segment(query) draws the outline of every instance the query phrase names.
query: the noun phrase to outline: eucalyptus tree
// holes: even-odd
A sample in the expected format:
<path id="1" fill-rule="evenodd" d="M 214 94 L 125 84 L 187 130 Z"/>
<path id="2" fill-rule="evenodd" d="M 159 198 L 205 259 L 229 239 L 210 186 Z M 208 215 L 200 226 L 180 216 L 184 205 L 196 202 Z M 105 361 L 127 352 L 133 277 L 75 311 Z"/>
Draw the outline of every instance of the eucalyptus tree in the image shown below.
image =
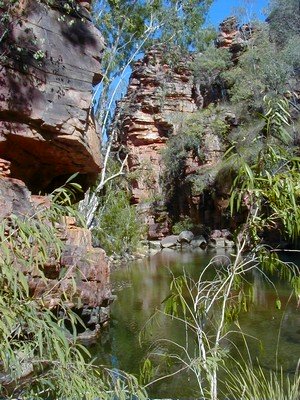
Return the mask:
<path id="1" fill-rule="evenodd" d="M 132 63 L 146 51 L 150 46 L 163 44 L 171 50 L 175 44 L 181 51 L 199 48 L 203 36 L 201 29 L 212 0 L 99 0 L 94 2 L 94 20 L 106 40 L 106 49 L 103 55 L 103 78 L 101 83 L 95 90 L 93 98 L 94 111 L 99 131 L 98 132 L 104 143 L 103 149 L 104 157 L 103 167 L 98 185 L 93 192 L 88 193 L 80 206 L 87 219 L 87 224 L 90 228 L 99 204 L 98 197 L 106 183 L 117 175 L 115 173 L 111 177 L 107 171 L 108 160 L 110 156 L 112 144 L 115 138 L 114 127 L 112 123 L 115 107 L 115 102 L 122 97 L 122 92 L 126 90 Z M 121 176 L 126 163 L 126 159 L 120 162 L 120 168 L 117 174 Z"/>

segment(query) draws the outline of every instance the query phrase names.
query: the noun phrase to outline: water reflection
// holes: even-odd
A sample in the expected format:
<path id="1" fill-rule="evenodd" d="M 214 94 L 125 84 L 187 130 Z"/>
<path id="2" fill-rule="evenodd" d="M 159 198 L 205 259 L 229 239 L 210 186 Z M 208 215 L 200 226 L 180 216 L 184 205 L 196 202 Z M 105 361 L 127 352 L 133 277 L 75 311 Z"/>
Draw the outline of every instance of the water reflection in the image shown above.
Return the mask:
<path id="1" fill-rule="evenodd" d="M 114 272 L 112 278 L 113 287 L 118 297 L 112 308 L 112 320 L 110 326 L 92 350 L 100 362 L 112 367 L 122 369 L 130 373 L 138 374 L 141 360 L 148 355 L 149 349 L 158 344 L 159 339 L 166 338 L 180 343 L 184 341 L 185 334 L 183 326 L 161 316 L 151 323 L 146 323 L 170 292 L 169 288 L 172 276 L 182 275 L 183 271 L 197 279 L 203 267 L 208 264 L 212 257 L 216 256 L 216 268 L 227 263 L 231 256 L 223 250 L 217 253 L 213 251 L 207 252 L 200 249 L 196 251 L 178 251 L 166 249 L 145 260 L 130 263 L 127 267 Z M 282 282 L 276 282 L 283 308 L 279 311 L 275 306 L 277 295 L 274 289 L 258 271 L 254 271 L 252 275 L 254 295 L 254 301 L 247 313 L 242 314 L 239 320 L 242 331 L 257 339 L 248 339 L 249 350 L 253 359 L 259 357 L 262 365 L 269 369 L 275 368 L 276 349 L 278 349 L 278 360 L 286 371 L 295 370 L 299 357 L 300 331 L 300 315 L 297 306 L 296 298 L 290 295 L 291 289 Z M 193 377 L 181 374 L 155 385 L 150 393 L 152 397 L 182 398 L 197 398 L 197 387 Z M 244 340 L 241 335 L 234 335 L 235 346 L 226 343 L 233 356 L 244 349 Z M 141 342 L 139 336 L 144 328 L 148 334 Z M 156 349 L 161 352 L 165 351 L 164 345 L 160 344 Z M 210 273 L 214 275 L 214 266 Z M 299 260 L 293 260 L 299 264 Z"/>

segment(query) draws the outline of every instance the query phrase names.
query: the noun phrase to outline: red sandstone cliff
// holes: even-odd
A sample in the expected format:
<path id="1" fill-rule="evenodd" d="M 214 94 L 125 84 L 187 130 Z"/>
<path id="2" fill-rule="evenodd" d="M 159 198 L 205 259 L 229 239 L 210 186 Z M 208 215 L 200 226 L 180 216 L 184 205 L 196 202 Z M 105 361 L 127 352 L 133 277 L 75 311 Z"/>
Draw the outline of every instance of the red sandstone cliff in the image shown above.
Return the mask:
<path id="1" fill-rule="evenodd" d="M 132 191 L 132 199 L 135 204 L 139 204 L 139 208 L 144 211 L 146 220 L 149 226 L 149 238 L 153 239 L 161 237 L 169 233 L 169 217 L 167 212 L 153 210 L 152 203 L 158 203 L 166 197 L 161 182 L 164 166 L 162 158 L 162 152 L 169 138 L 179 133 L 184 119 L 204 106 L 203 98 L 195 86 L 193 73 L 189 67 L 189 62 L 192 58 L 177 61 L 173 68 L 164 58 L 163 49 L 152 48 L 141 61 L 136 62 L 133 68 L 126 97 L 118 104 L 117 117 L 118 123 L 118 142 L 128 150 L 128 166 L 131 173 Z M 203 151 L 205 155 L 204 161 L 192 156 L 186 161 L 186 176 L 194 173 L 201 166 L 210 165 L 218 161 L 222 151 L 218 137 L 208 129 L 203 138 Z M 179 188 L 176 202 L 183 213 L 194 214 L 197 223 L 201 198 L 198 196 L 194 196 L 183 188 Z"/>
<path id="2" fill-rule="evenodd" d="M 163 49 L 154 48 L 146 54 L 144 58 L 134 64 L 126 97 L 118 105 L 117 118 L 121 121 L 118 141 L 126 146 L 129 152 L 128 162 L 130 171 L 136 172 L 137 177 L 133 182 L 133 202 L 138 203 L 162 192 L 159 183 L 159 179 L 161 168 L 161 150 L 170 136 L 176 133 L 177 125 L 181 122 L 178 113 L 191 113 L 197 110 L 197 106 L 193 93 L 193 75 L 187 67 L 187 60 L 178 62 L 173 69 L 163 57 Z"/>
<path id="3" fill-rule="evenodd" d="M 102 36 L 91 22 L 86 9 L 81 6 L 73 13 L 64 13 L 59 6 L 60 2 L 54 4 L 52 8 L 41 2 L 30 0 L 23 0 L 10 9 L 12 17 L 8 27 L 9 32 L 0 43 L 2 60 L 0 72 L 0 156 L 11 162 L 11 176 L 22 180 L 35 192 L 55 187 L 61 176 L 66 176 L 76 172 L 80 172 L 82 184 L 87 184 L 94 179 L 100 168 L 99 142 L 91 114 L 92 86 L 101 80 L 100 68 L 102 51 L 104 46 Z M 87 6 L 88 2 L 78 2 Z"/>
<path id="4" fill-rule="evenodd" d="M 48 192 L 64 183 L 67 177 L 78 171 L 80 183 L 86 188 L 95 178 L 101 169 L 100 144 L 91 113 L 92 86 L 101 80 L 101 56 L 104 46 L 102 36 L 91 22 L 89 13 L 90 1 L 78 1 L 78 8 L 66 13 L 61 6 L 62 2 L 56 2 L 50 7 L 44 3 L 31 0 L 23 0 L 10 10 L 9 32 L 1 42 L 0 95 L 0 222 L 7 221 L 8 226 L 12 214 L 32 219 L 41 203 L 47 205 L 48 197 L 30 195 L 29 188 L 33 193 Z M 61 222 L 60 229 L 65 246 L 58 264 L 44 266 L 46 280 L 41 278 L 36 271 L 24 271 L 29 279 L 32 294 L 38 297 L 50 294 L 45 300 L 52 308 L 72 284 L 74 278 L 77 284 L 74 299 L 81 298 L 81 307 L 89 309 L 94 316 L 92 323 L 94 325 L 107 319 L 106 306 L 110 302 L 109 267 L 105 253 L 102 249 L 93 249 L 91 242 L 91 234 L 88 230 L 76 227 L 74 219 L 66 218 Z M 60 282 L 59 278 L 61 269 L 67 269 L 66 278 Z"/>
<path id="5" fill-rule="evenodd" d="M 118 105 L 116 116 L 118 135 L 118 143 L 126 148 L 128 153 L 128 167 L 131 174 L 132 184 L 132 201 L 144 211 L 146 220 L 149 226 L 149 238 L 160 238 L 169 232 L 168 213 L 153 210 L 152 204 L 166 198 L 161 182 L 163 169 L 162 151 L 165 147 L 169 138 L 180 133 L 182 122 L 186 117 L 207 106 L 212 102 L 218 102 L 219 99 L 209 93 L 201 93 L 201 89 L 197 85 L 190 64 L 193 58 L 192 54 L 172 60 L 167 59 L 163 48 L 152 47 L 146 54 L 143 59 L 134 64 L 126 96 Z M 191 216 L 195 223 L 218 224 L 220 214 L 228 202 L 222 188 L 218 188 L 220 198 L 213 198 L 192 193 L 187 178 L 218 163 L 222 157 L 223 151 L 220 137 L 213 132 L 208 123 L 202 126 L 204 132 L 201 144 L 202 160 L 192 155 L 186 160 L 185 177 L 178 183 L 176 198 L 171 206 L 177 208 L 176 213 Z M 217 46 L 230 49 L 234 59 L 242 48 L 250 33 L 246 26 L 238 30 L 236 19 L 232 17 L 221 23 Z M 236 124 L 234 113 L 225 111 L 222 118 L 231 127 Z"/>

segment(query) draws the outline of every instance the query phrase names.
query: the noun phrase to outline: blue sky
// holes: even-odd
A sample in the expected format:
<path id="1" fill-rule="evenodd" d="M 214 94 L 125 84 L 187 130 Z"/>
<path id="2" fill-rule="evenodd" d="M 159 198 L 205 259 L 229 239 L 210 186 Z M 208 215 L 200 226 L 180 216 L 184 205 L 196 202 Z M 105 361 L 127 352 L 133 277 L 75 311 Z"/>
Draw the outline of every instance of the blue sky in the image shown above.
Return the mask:
<path id="1" fill-rule="evenodd" d="M 265 20 L 266 14 L 262 11 L 267 8 L 269 1 L 267 0 L 215 0 L 212 5 L 208 14 L 206 25 L 212 25 L 217 27 L 225 18 L 229 16 L 238 14 L 237 9 L 240 8 L 244 8 L 246 12 L 241 18 L 243 23 L 250 19 L 253 19 L 253 16 L 261 20 Z"/>

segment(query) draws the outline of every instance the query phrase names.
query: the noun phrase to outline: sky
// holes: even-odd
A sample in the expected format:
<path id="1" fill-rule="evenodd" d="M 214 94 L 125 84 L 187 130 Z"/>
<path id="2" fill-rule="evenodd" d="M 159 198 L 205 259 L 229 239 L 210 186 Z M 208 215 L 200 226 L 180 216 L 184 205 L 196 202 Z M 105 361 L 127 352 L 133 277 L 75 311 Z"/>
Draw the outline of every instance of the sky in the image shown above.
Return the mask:
<path id="1" fill-rule="evenodd" d="M 241 15 L 241 23 L 244 23 L 251 19 L 256 19 L 265 20 L 267 15 L 262 10 L 266 9 L 268 5 L 269 1 L 267 0 L 215 0 L 212 5 L 208 14 L 206 22 L 208 26 L 212 25 L 216 27 L 228 16 L 241 14 L 237 9 L 243 8 L 246 12 Z"/>

